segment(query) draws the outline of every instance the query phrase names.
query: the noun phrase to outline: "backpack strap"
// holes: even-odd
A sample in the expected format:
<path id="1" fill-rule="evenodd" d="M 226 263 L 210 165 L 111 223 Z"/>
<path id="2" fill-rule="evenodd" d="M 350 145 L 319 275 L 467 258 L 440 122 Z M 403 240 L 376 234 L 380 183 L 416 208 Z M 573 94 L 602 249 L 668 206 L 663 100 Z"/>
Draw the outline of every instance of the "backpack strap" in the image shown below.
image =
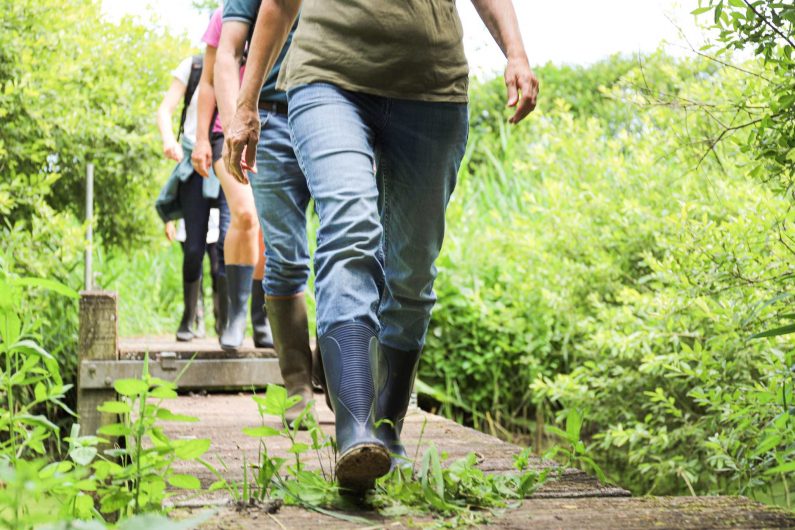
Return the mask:
<path id="1" fill-rule="evenodd" d="M 182 111 L 180 119 L 178 138 L 179 139 L 184 131 L 184 125 L 187 115 L 187 111 L 194 94 L 198 87 L 201 77 L 203 65 L 203 55 L 194 55 L 192 59 L 190 75 L 188 81 L 184 98 Z"/>

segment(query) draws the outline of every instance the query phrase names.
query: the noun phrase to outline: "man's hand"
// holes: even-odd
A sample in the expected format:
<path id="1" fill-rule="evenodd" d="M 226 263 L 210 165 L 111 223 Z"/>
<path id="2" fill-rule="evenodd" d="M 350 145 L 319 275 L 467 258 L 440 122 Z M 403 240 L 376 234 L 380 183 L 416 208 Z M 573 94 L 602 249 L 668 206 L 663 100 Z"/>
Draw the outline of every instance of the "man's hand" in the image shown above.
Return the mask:
<path id="1" fill-rule="evenodd" d="M 164 143 L 163 150 L 164 156 L 169 159 L 179 162 L 183 159 L 183 151 L 181 146 L 176 140 L 172 140 Z"/>
<path id="2" fill-rule="evenodd" d="M 173 221 L 168 221 L 165 225 L 164 233 L 166 237 L 169 242 L 173 242 L 176 238 L 176 230 L 175 225 Z"/>
<path id="3" fill-rule="evenodd" d="M 539 88 L 539 82 L 536 76 L 530 67 L 526 57 L 511 59 L 510 57 L 505 72 L 505 81 L 507 89 L 507 106 L 516 108 L 514 115 L 509 118 L 509 122 L 516 125 L 535 109 L 536 105 Z"/>
<path id="4" fill-rule="evenodd" d="M 205 139 L 197 139 L 197 140 L 191 155 L 191 161 L 195 171 L 203 177 L 208 178 L 209 176 L 209 169 L 212 163 L 212 149 L 209 140 Z"/>
<path id="5" fill-rule="evenodd" d="M 223 158 L 226 170 L 231 175 L 238 181 L 244 184 L 249 183 L 246 174 L 246 170 L 256 173 L 256 150 L 260 134 L 260 126 L 259 115 L 256 107 L 252 108 L 248 106 L 239 106 L 228 129 L 225 140 L 223 152 Z"/>

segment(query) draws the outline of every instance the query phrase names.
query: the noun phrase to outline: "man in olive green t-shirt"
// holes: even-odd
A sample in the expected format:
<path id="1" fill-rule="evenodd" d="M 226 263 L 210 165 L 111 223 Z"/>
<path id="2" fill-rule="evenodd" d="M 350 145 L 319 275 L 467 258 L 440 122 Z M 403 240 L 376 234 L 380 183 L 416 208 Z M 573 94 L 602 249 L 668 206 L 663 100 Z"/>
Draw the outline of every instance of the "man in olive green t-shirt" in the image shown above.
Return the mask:
<path id="1" fill-rule="evenodd" d="M 266 74 L 272 66 L 300 8 L 302 16 L 276 85 L 287 91 L 289 123 L 293 146 L 315 202 L 320 222 L 315 258 L 318 341 L 325 370 L 326 390 L 335 411 L 338 458 L 335 472 L 342 487 L 364 491 L 394 465 L 405 465 L 407 455 L 399 437 L 435 297 L 432 289 L 444 233 L 446 207 L 453 190 L 468 135 L 467 98 L 468 69 L 462 42 L 462 31 L 454 0 L 304 0 L 263 0 L 254 32 L 236 115 L 228 131 L 224 156 L 228 171 L 245 183 L 244 166 L 255 166 L 254 154 L 259 134 L 257 96 Z M 479 13 L 508 59 L 505 75 L 509 106 L 517 108 L 509 121 L 516 124 L 534 109 L 539 85 L 528 63 L 511 0 L 472 0 Z"/>

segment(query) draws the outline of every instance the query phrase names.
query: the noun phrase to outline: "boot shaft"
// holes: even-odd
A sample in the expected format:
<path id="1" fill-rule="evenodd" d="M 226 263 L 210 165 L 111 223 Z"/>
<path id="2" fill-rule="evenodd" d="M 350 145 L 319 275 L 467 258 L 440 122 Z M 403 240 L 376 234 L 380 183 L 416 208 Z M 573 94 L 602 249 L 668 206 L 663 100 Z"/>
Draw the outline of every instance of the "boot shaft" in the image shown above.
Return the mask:
<path id="1" fill-rule="evenodd" d="M 403 420 L 406 414 L 410 401 L 420 357 L 421 350 L 407 351 L 394 349 L 380 344 L 378 360 L 378 379 L 377 418 L 390 420 L 399 435 Z"/>
<path id="2" fill-rule="evenodd" d="M 375 437 L 374 427 L 375 415 L 375 384 L 373 375 L 378 343 L 375 331 L 365 325 L 357 323 L 351 323 L 338 326 L 320 338 L 320 348 L 324 367 L 328 391 L 335 412 L 337 440 L 340 453 L 344 454 L 351 447 L 365 443 L 384 444 Z"/>
<path id="3" fill-rule="evenodd" d="M 242 344 L 244 338 L 248 311 L 248 302 L 250 297 L 254 269 L 254 265 L 233 265 L 227 264 L 225 268 L 228 305 L 226 324 L 220 339 L 221 349 L 233 351 L 238 349 Z"/>
<path id="4" fill-rule="evenodd" d="M 305 297 L 301 294 L 291 297 L 268 298 L 265 302 L 273 336 L 274 347 L 278 355 L 281 374 L 289 394 L 295 393 L 306 393 L 311 395 L 312 354 L 309 341 L 307 311 Z"/>

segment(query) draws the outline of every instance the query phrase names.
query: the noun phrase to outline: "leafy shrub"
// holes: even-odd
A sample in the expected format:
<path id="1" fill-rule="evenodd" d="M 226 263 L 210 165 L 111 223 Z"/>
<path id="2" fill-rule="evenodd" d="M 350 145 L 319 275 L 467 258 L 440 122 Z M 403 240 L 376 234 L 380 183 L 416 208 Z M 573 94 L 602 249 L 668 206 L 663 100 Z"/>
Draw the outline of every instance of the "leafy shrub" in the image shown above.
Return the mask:
<path id="1" fill-rule="evenodd" d="M 132 248 L 146 240 L 159 225 L 151 202 L 170 165 L 159 154 L 153 115 L 166 84 L 168 71 L 188 52 L 187 44 L 166 34 L 161 28 L 126 19 L 115 25 L 102 18 L 100 2 L 94 0 L 40 1 L 0 1 L 0 138 L 0 268 L 9 274 L 54 279 L 76 290 L 82 287 L 84 181 L 87 161 L 95 163 L 95 201 L 97 245 L 116 255 L 115 247 Z M 33 335 L 58 360 L 65 384 L 70 384 L 76 373 L 77 308 L 75 300 L 53 296 L 42 290 L 27 298 L 24 310 Z M 67 404 L 73 404 L 73 395 L 68 395 Z"/>
<path id="2" fill-rule="evenodd" d="M 644 100 L 650 85 L 686 99 L 692 93 L 705 94 L 737 81 L 736 74 L 700 61 L 674 61 L 658 54 L 629 69 L 618 61 L 614 84 L 583 88 L 604 98 L 573 113 L 568 99 L 549 102 L 529 123 L 513 129 L 504 125 L 503 117 L 485 109 L 502 93 L 498 82 L 476 88 L 472 102 L 473 129 L 459 188 L 450 206 L 449 232 L 436 285 L 439 300 L 433 317 L 420 376 L 443 405 L 442 410 L 496 433 L 538 433 L 546 420 L 563 420 L 573 411 L 586 410 L 583 432 L 590 435 L 596 462 L 618 483 L 641 493 L 740 492 L 783 503 L 792 484 L 793 428 L 788 408 L 792 401 L 792 344 L 785 339 L 753 340 L 749 337 L 778 323 L 790 304 L 779 280 L 791 278 L 791 256 L 785 229 L 791 221 L 786 201 L 742 175 L 747 158 L 732 145 L 715 146 L 717 156 L 698 162 L 705 146 L 683 146 L 685 115 L 667 105 L 641 109 L 632 105 Z M 703 119 L 694 125 L 706 131 L 713 124 Z"/>

